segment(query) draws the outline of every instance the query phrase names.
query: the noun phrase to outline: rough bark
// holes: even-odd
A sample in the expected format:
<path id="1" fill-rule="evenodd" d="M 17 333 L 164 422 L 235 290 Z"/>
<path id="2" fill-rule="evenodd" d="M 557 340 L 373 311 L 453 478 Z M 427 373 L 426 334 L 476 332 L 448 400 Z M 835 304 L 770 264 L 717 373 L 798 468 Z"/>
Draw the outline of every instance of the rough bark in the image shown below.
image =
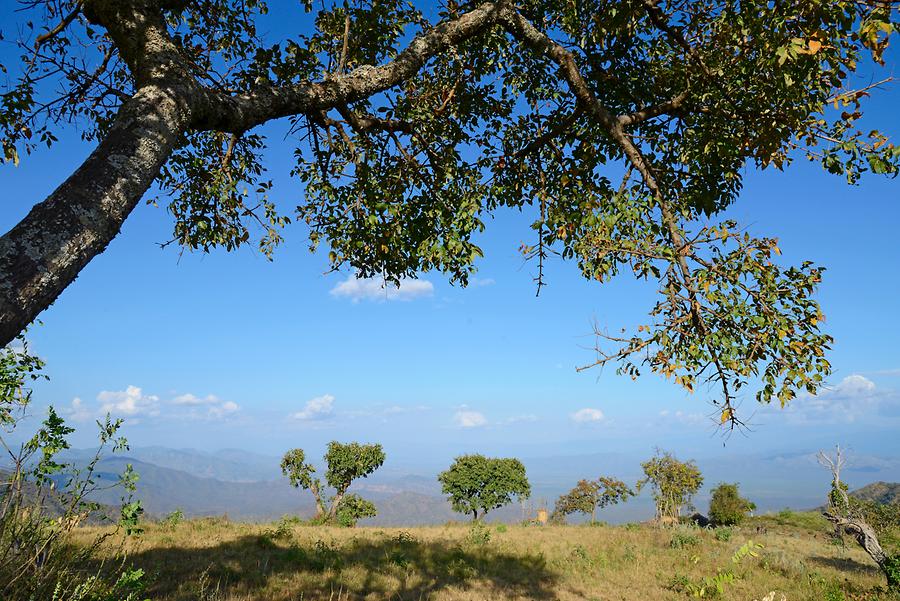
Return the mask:
<path id="1" fill-rule="evenodd" d="M 889 556 L 883 549 L 873 528 L 862 518 L 842 516 L 826 510 L 823 515 L 840 530 L 852 536 L 873 560 L 887 577 L 889 585 L 896 586 L 891 580 L 892 574 L 887 568 Z"/>
<path id="2" fill-rule="evenodd" d="M 176 145 L 189 118 L 187 108 L 174 91 L 147 85 L 122 107 L 109 133 L 82 165 L 45 200 L 34 207 L 22 221 L 0 239 L 0 346 L 8 343 L 60 295 L 92 258 L 101 253 L 120 230 L 121 226 L 153 181 Z"/>

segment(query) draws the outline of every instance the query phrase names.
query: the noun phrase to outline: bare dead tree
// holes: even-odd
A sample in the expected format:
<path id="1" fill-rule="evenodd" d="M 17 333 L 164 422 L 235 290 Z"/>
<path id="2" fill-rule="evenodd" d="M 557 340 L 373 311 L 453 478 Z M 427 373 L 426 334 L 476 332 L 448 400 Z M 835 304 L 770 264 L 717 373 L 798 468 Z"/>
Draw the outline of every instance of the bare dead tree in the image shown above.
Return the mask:
<path id="1" fill-rule="evenodd" d="M 891 555 L 884 551 L 875 529 L 868 523 L 861 507 L 851 499 L 848 493 L 848 487 L 841 479 L 841 472 L 846 463 L 846 452 L 838 445 L 832 455 L 822 450 L 817 455 L 818 462 L 832 473 L 832 483 L 828 506 L 823 512 L 824 517 L 833 524 L 838 532 L 845 533 L 853 537 L 879 567 L 886 577 L 890 588 L 900 588 L 900 557 Z"/>

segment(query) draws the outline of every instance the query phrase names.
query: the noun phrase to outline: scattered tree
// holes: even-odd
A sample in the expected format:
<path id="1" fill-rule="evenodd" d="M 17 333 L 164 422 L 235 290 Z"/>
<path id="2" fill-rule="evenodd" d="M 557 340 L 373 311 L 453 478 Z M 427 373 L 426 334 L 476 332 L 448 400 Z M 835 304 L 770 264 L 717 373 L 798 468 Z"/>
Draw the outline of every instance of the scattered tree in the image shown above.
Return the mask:
<path id="1" fill-rule="evenodd" d="M 173 218 L 172 244 L 202 252 L 254 243 L 270 257 L 291 220 L 307 225 L 311 245 L 327 244 L 331 266 L 393 281 L 435 269 L 465 285 L 483 251 L 473 240 L 493 212 L 511 206 L 531 213 L 533 238 L 521 251 L 536 263 L 538 292 L 545 283 L 544 261 L 552 252 L 575 261 L 586 278 L 604 283 L 624 271 L 649 281 L 661 292 L 648 320 L 634 332 L 613 336 L 598 328 L 598 366 L 613 362 L 633 378 L 645 367 L 691 390 L 703 382 L 715 383 L 722 424 L 737 424 L 734 393 L 759 380 L 758 401 L 788 403 L 799 391 L 816 392 L 832 368 L 824 355 L 831 343 L 814 297 L 823 269 L 808 262 L 786 268 L 774 259 L 780 251 L 774 238 L 750 236 L 731 219 L 716 220 L 737 199 L 748 167 L 780 169 L 802 156 L 853 182 L 864 172 L 897 174 L 900 150 L 862 120 L 862 102 L 881 82 L 854 89 L 852 83 L 882 64 L 897 10 L 895 2 L 836 0 L 816 3 L 757 0 L 723 3 L 710 0 L 609 2 L 487 1 L 445 4 L 434 20 L 402 1 L 296 2 L 297 10 L 314 11 L 310 32 L 279 40 L 263 39 L 266 4 L 263 0 L 35 0 L 24 3 L 15 40 L 23 58 L 3 66 L 7 84 L 0 103 L 0 141 L 4 158 L 15 164 L 40 145 L 52 146 L 63 127 L 77 128 L 96 148 L 79 168 L 0 239 L 0 345 L 8 342 L 61 294 L 95 256 L 104 251 L 153 184 Z M 294 212 L 273 202 L 261 126 L 277 119 L 292 133 L 301 201 Z"/>
<path id="2" fill-rule="evenodd" d="M 701 488 L 703 481 L 702 474 L 693 460 L 684 462 L 678 460 L 670 453 L 657 450 L 656 456 L 641 465 L 646 477 L 638 483 L 638 491 L 649 483 L 652 488 L 652 493 L 656 506 L 656 515 L 659 520 L 678 520 L 684 507 L 690 506 L 691 498 Z"/>
<path id="3" fill-rule="evenodd" d="M 354 495 L 354 499 L 344 506 L 346 491 L 354 480 L 367 477 L 384 463 L 385 454 L 380 444 L 362 444 L 355 442 L 344 444 L 332 440 L 328 446 L 325 456 L 327 468 L 325 475 L 326 484 L 336 491 L 327 507 L 323 495 L 321 480 L 315 476 L 316 468 L 305 461 L 305 452 L 301 449 L 294 449 L 287 452 L 282 459 L 281 466 L 283 474 L 289 478 L 292 485 L 309 491 L 313 494 L 316 505 L 316 519 L 333 522 L 343 507 L 345 519 L 355 519 L 374 516 L 375 506 Z"/>
<path id="4" fill-rule="evenodd" d="M 828 498 L 828 506 L 822 513 L 835 527 L 837 535 L 845 533 L 853 537 L 879 567 L 886 578 L 889 589 L 900 590 L 900 553 L 888 553 L 883 547 L 879 539 L 879 530 L 884 533 L 887 529 L 900 527 L 900 510 L 896 507 L 880 507 L 875 503 L 862 501 L 849 495 L 847 484 L 841 480 L 841 472 L 846 463 L 846 457 L 843 450 L 837 445 L 833 456 L 821 450 L 817 456 L 820 464 L 831 472 L 832 478 L 831 487 Z"/>
<path id="5" fill-rule="evenodd" d="M 465 514 L 472 514 L 474 522 L 489 511 L 511 503 L 515 499 L 521 500 L 529 497 L 531 490 L 524 465 L 516 458 L 489 458 L 479 454 L 471 454 L 457 457 L 449 469 L 441 473 L 438 478 L 442 485 L 443 494 L 448 494 L 453 510 Z"/>
<path id="6" fill-rule="evenodd" d="M 572 490 L 557 499 L 553 514 L 554 521 L 562 521 L 562 517 L 578 512 L 591 516 L 591 524 L 595 523 L 596 510 L 622 502 L 635 494 L 624 482 L 611 477 L 600 477 L 596 481 L 580 480 Z"/>
<path id="7" fill-rule="evenodd" d="M 730 526 L 739 524 L 748 516 L 750 512 L 756 509 L 756 504 L 740 496 L 737 482 L 733 484 L 722 483 L 711 491 L 709 510 L 709 518 L 714 526 Z"/>

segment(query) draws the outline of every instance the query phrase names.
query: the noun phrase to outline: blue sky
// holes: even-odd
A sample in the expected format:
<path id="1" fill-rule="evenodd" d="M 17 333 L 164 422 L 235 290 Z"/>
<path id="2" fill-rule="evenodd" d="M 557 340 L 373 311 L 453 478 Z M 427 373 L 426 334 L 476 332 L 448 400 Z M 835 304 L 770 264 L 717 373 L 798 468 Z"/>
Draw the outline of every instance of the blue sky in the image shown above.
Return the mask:
<path id="1" fill-rule="evenodd" d="M 171 234 L 171 220 L 164 209 L 140 204 L 106 252 L 93 261 L 28 335 L 36 352 L 47 361 L 50 381 L 37 385 L 33 413 L 40 416 L 51 402 L 81 427 L 75 445 L 88 445 L 92 420 L 107 410 L 126 419 L 126 433 L 133 444 L 211 449 L 237 447 L 273 455 L 298 445 L 316 453 L 331 439 L 382 441 L 391 457 L 408 464 L 439 462 L 466 451 L 538 456 L 616 452 L 646 456 L 658 445 L 688 456 L 736 453 L 814 449 L 842 441 L 863 453 L 890 456 L 900 452 L 900 367 L 898 307 L 900 259 L 898 181 L 870 176 L 854 187 L 801 160 L 783 172 L 748 172 L 742 197 L 729 213 L 756 233 L 779 237 L 786 261 L 809 259 L 828 267 L 820 296 L 834 344 L 832 388 L 816 398 L 800 398 L 786 411 L 758 408 L 750 432 L 723 440 L 706 416 L 712 412 L 704 391 L 690 395 L 651 374 L 635 383 L 608 370 L 576 373 L 575 367 L 591 361 L 592 321 L 613 326 L 638 324 L 651 305 L 654 288 L 623 278 L 602 286 L 581 280 L 574 264 L 550 262 L 547 287 L 535 297 L 534 265 L 523 263 L 517 247 L 530 239 L 532 215 L 507 210 L 494 216 L 480 242 L 486 252 L 473 285 L 466 289 L 450 286 L 436 273 L 387 295 L 374 283 L 356 282 L 350 272 L 328 274 L 325 255 L 308 253 L 305 231 L 293 225 L 271 264 L 253 249 L 205 254 L 158 248 Z M 3 166 L 4 205 L 0 218 L 4 232 L 65 178 L 91 149 L 67 134 L 50 152 L 39 152 L 17 167 Z M 292 149 L 281 142 L 284 123 L 266 128 L 272 140 L 268 164 L 276 184 L 275 197 L 284 208 L 299 203 L 303 190 L 287 177 Z M 896 84 L 872 98 L 868 119 L 896 138 L 900 137 L 900 87 Z M 755 410 L 748 397 L 744 414 Z"/>

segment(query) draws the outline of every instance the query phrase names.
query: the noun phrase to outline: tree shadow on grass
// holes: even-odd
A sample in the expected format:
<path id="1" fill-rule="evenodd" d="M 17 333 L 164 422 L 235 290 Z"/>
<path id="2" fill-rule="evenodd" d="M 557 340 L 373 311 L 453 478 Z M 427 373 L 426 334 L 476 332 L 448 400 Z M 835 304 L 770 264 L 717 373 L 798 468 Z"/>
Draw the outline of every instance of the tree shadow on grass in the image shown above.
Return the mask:
<path id="1" fill-rule="evenodd" d="M 432 593 L 451 586 L 458 591 L 477 589 L 489 598 L 514 597 L 542 600 L 554 599 L 558 577 L 547 565 L 542 555 L 525 553 L 514 555 L 489 545 L 475 546 L 451 540 L 437 541 L 420 541 L 406 534 L 374 539 L 358 537 L 338 541 L 330 539 L 327 532 L 315 543 L 294 541 L 291 536 L 274 540 L 269 536 L 248 535 L 205 548 L 163 547 L 148 548 L 129 555 L 129 561 L 134 567 L 143 569 L 149 578 L 148 597 L 170 601 L 205 599 L 249 599 L 294 600 L 331 599 L 344 601 L 363 599 L 417 600 L 430 598 Z"/>
<path id="2" fill-rule="evenodd" d="M 840 558 L 832 557 L 814 556 L 809 558 L 809 561 L 841 571 L 861 573 L 873 576 L 880 576 L 881 572 L 879 568 L 873 564 L 861 562 L 851 558 Z"/>

